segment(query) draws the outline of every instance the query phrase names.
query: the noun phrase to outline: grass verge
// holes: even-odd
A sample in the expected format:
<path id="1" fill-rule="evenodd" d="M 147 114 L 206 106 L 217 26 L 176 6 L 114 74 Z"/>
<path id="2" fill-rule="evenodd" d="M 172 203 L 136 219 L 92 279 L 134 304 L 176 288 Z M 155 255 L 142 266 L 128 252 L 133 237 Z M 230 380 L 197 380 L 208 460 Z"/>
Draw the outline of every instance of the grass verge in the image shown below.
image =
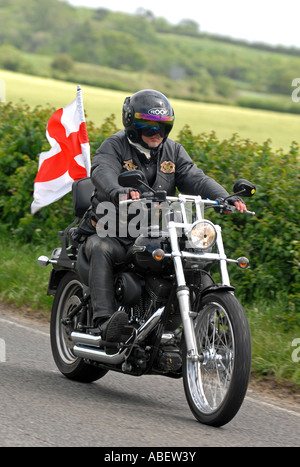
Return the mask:
<path id="1" fill-rule="evenodd" d="M 243 303 L 249 321 L 252 338 L 252 371 L 258 379 L 275 378 L 277 383 L 286 385 L 296 390 L 300 390 L 300 361 L 293 361 L 292 355 L 300 357 L 300 349 L 297 353 L 297 347 L 293 347 L 293 341 L 300 338 L 300 329 L 295 326 L 287 331 L 279 318 L 280 310 L 284 310 L 285 304 L 284 300 L 271 302 L 262 300 L 255 304 Z M 15 310 L 19 307 L 26 310 L 31 316 L 49 319 L 52 302 L 53 298 L 46 295 L 47 286 L 50 272 L 50 268 L 42 268 L 37 265 L 37 259 L 41 254 L 51 255 L 52 246 L 35 246 L 28 244 L 23 245 L 0 237 L 0 242 L 2 254 L 2 260 L 0 264 L 0 302 L 14 305 Z"/>
<path id="2" fill-rule="evenodd" d="M 50 315 L 50 311 L 53 298 L 46 295 L 46 292 L 49 278 L 50 268 L 40 268 L 37 263 L 37 259 L 40 255 L 51 253 L 52 250 L 48 251 L 46 246 L 34 246 L 30 244 L 21 245 L 6 239 L 0 237 L 1 254 L 0 271 L 0 301 L 12 304 L 17 307 L 24 307 L 29 309 L 33 312 L 41 312 L 45 316 Z"/>

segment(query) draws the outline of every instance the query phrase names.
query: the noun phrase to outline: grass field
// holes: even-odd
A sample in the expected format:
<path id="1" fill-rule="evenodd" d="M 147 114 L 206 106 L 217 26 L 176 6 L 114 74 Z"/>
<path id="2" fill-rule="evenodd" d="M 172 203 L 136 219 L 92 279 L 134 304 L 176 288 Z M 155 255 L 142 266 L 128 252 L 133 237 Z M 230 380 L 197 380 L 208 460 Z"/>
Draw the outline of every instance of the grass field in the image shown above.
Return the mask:
<path id="1" fill-rule="evenodd" d="M 184 125 L 188 123 L 194 134 L 215 131 L 218 138 L 222 140 L 230 138 L 233 133 L 238 133 L 243 138 L 262 143 L 268 139 L 272 141 L 271 145 L 275 149 L 281 148 L 288 150 L 292 141 L 300 142 L 300 115 L 287 114 L 275 112 L 186 101 L 171 99 L 175 114 L 175 126 L 171 136 L 175 138 Z M 56 108 L 62 107 L 69 103 L 75 98 L 76 90 L 76 84 L 0 70 L 0 79 L 5 81 L 6 101 L 17 103 L 22 99 L 31 106 L 50 104 Z M 84 105 L 87 115 L 87 119 L 100 126 L 107 117 L 114 113 L 116 117 L 116 123 L 121 129 L 121 110 L 124 99 L 128 93 L 93 87 L 82 85 Z"/>

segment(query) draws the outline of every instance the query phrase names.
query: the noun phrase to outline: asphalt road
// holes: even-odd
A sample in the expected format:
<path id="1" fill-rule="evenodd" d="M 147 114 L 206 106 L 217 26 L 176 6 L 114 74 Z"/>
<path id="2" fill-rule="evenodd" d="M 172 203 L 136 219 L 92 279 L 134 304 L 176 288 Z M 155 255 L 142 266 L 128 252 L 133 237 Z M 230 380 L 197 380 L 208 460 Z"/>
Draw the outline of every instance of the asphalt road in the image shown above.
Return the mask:
<path id="1" fill-rule="evenodd" d="M 13 314 L 0 312 L 0 447 L 51 447 L 100 446 L 105 447 L 102 456 L 111 455 L 113 448 L 122 447 L 130 451 L 130 447 L 176 448 L 183 452 L 193 453 L 193 448 L 226 446 L 300 446 L 300 406 L 289 401 L 271 398 L 267 395 L 250 389 L 238 414 L 230 423 L 221 428 L 214 428 L 201 425 L 194 419 L 185 399 L 182 381 L 156 376 L 135 377 L 110 372 L 102 379 L 88 385 L 68 380 L 59 373 L 53 361 L 50 347 L 48 326 L 20 318 L 16 318 Z"/>

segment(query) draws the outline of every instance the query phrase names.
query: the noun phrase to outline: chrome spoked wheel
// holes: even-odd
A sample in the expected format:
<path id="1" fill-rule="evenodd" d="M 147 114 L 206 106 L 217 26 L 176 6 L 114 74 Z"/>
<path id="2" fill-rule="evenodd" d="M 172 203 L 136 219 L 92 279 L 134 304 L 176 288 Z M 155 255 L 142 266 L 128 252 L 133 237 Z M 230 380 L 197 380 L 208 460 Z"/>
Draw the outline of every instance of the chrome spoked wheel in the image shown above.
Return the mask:
<path id="1" fill-rule="evenodd" d="M 72 351 L 74 344 L 71 338 L 71 334 L 74 329 L 76 322 L 74 321 L 67 325 L 62 325 L 62 320 L 66 319 L 70 313 L 74 310 L 74 308 L 80 304 L 80 298 L 82 295 L 82 284 L 77 280 L 75 279 L 68 282 L 61 295 L 57 308 L 55 327 L 55 337 L 59 354 L 61 359 L 66 365 L 73 364 L 78 357 L 75 356 Z"/>
<path id="2" fill-rule="evenodd" d="M 224 292 L 205 297 L 201 305 L 198 316 L 195 321 L 195 334 L 198 353 L 201 357 L 200 361 L 192 361 L 185 352 L 183 377 L 186 395 L 191 409 L 197 419 L 203 423 L 218 426 L 228 422 L 236 414 L 243 400 L 248 384 L 251 361 L 251 345 L 249 328 L 245 314 L 241 306 L 234 296 L 229 293 Z"/>
<path id="3" fill-rule="evenodd" d="M 106 374 L 108 370 L 103 369 L 89 364 L 81 358 L 74 355 L 73 350 L 74 344 L 71 338 L 71 333 L 76 327 L 76 317 L 71 320 L 68 324 L 63 324 L 70 314 L 81 302 L 82 292 L 82 285 L 76 273 L 71 272 L 67 272 L 62 278 L 57 289 L 53 303 L 51 315 L 50 332 L 52 353 L 56 364 L 61 373 L 70 379 L 83 382 L 91 382 L 100 378 Z"/>
<path id="4" fill-rule="evenodd" d="M 198 321 L 195 331 L 198 347 L 198 353 L 203 356 L 203 363 L 187 361 L 187 377 L 193 399 L 196 406 L 204 413 L 213 413 L 222 403 L 228 390 L 232 377 L 234 362 L 234 338 L 231 324 L 225 309 L 216 303 L 211 303 L 205 309 L 202 317 Z"/>

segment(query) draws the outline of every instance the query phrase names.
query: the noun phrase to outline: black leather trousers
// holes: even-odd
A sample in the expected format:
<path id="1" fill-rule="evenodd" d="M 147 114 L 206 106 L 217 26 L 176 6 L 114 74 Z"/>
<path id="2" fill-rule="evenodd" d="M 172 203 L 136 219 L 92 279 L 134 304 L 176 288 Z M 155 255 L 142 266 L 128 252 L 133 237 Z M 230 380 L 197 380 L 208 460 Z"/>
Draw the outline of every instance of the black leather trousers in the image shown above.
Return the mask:
<path id="1" fill-rule="evenodd" d="M 127 251 L 125 245 L 117 238 L 110 237 L 100 238 L 96 233 L 87 239 L 85 248 L 85 252 L 90 265 L 89 274 L 89 283 L 93 313 L 93 321 L 97 318 L 108 318 L 116 311 L 114 281 L 114 269 L 120 264 L 124 263 Z"/>

